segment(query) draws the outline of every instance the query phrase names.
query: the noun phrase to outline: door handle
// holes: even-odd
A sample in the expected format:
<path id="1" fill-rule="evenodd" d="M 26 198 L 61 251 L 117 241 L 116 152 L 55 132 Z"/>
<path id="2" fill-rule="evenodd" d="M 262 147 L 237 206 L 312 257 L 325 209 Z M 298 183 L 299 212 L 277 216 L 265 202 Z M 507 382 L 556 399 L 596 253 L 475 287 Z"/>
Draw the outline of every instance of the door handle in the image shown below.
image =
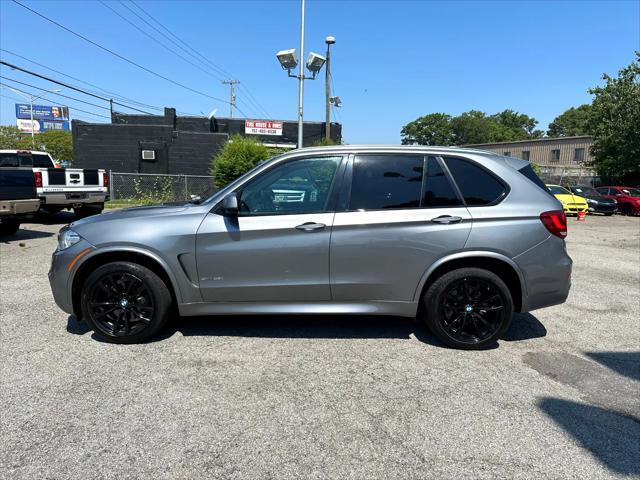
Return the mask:
<path id="1" fill-rule="evenodd" d="M 444 224 L 453 224 L 458 223 L 462 221 L 462 218 L 457 216 L 442 215 L 431 219 L 431 222 L 435 223 Z"/>
<path id="2" fill-rule="evenodd" d="M 325 224 L 312 222 L 307 222 L 302 224 L 295 227 L 295 228 L 299 230 L 308 232 L 320 230 L 324 229 L 326 226 Z"/>

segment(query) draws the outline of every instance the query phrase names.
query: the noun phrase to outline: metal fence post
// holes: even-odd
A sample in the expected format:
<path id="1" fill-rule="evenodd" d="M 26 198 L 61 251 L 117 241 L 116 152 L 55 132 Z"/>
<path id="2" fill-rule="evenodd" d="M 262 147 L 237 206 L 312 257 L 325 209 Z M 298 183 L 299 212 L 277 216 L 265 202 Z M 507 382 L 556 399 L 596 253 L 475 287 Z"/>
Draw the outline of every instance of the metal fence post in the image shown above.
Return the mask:
<path id="1" fill-rule="evenodd" d="M 114 192 L 113 179 L 112 170 L 109 170 L 109 194 L 110 200 L 114 200 Z"/>
<path id="2" fill-rule="evenodd" d="M 184 192 L 185 200 L 188 196 L 188 186 L 187 181 L 188 183 L 187 176 L 185 173 L 184 178 Z"/>

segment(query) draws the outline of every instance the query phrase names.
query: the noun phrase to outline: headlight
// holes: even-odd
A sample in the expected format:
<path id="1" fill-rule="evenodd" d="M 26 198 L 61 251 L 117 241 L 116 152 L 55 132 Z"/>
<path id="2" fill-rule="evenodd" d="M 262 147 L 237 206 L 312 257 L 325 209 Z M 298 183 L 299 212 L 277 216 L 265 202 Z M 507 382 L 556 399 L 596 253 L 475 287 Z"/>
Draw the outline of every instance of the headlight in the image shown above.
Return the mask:
<path id="1" fill-rule="evenodd" d="M 598 203 L 599 202 L 593 199 L 587 198 L 586 201 L 587 203 L 591 203 L 597 205 Z"/>
<path id="2" fill-rule="evenodd" d="M 567 201 L 566 203 L 565 201 L 560 199 L 560 201 L 562 205 L 566 205 Z"/>
<path id="3" fill-rule="evenodd" d="M 79 242 L 81 238 L 79 234 L 72 230 L 69 229 L 64 231 L 58 235 L 58 249 L 62 250 L 66 249 Z"/>

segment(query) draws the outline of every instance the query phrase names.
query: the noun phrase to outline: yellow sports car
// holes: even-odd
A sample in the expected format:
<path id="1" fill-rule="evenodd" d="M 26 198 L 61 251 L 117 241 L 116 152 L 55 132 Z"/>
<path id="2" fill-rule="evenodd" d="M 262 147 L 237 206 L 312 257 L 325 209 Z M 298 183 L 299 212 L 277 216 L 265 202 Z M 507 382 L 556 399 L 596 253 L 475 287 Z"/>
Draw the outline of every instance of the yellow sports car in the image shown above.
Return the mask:
<path id="1" fill-rule="evenodd" d="M 589 208 L 585 198 L 575 195 L 565 188 L 558 185 L 546 185 L 549 190 L 562 204 L 566 214 L 576 214 L 579 212 L 583 212 L 587 213 Z"/>

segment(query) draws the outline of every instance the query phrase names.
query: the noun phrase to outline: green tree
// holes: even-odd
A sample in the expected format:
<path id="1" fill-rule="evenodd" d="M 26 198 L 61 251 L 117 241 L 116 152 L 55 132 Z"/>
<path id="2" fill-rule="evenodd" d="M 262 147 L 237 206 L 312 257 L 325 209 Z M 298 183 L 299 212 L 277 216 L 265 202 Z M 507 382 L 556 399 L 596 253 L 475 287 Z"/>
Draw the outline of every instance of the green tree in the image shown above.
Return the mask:
<path id="1" fill-rule="evenodd" d="M 17 127 L 13 126 L 0 126 L 0 149 L 18 149 L 18 144 L 21 138 L 20 131 Z"/>
<path id="2" fill-rule="evenodd" d="M 453 118 L 451 122 L 455 138 L 455 145 L 475 144 L 495 142 L 499 135 L 499 126 L 495 120 L 482 111 L 472 110 Z"/>
<path id="3" fill-rule="evenodd" d="M 636 52 L 636 59 L 627 67 L 619 71 L 618 78 L 603 74 L 604 86 L 596 87 L 589 90 L 594 97 L 588 123 L 588 128 L 594 138 L 592 166 L 596 168 L 600 175 L 625 177 L 637 181 L 640 177 L 640 52 Z"/>
<path id="4" fill-rule="evenodd" d="M 220 151 L 213 157 L 210 170 L 211 175 L 214 177 L 214 186 L 221 188 L 242 175 L 256 166 L 260 161 L 265 160 L 271 156 L 268 148 L 252 138 L 242 136 L 238 134 L 232 136 Z"/>
<path id="5" fill-rule="evenodd" d="M 500 142 L 516 141 L 542 137 L 544 133 L 540 130 L 536 129 L 538 122 L 535 118 L 529 116 L 509 109 L 495 114 L 490 117 L 498 126 L 495 131 L 493 141 Z"/>
<path id="6" fill-rule="evenodd" d="M 35 136 L 35 149 L 48 152 L 56 160 L 61 161 L 65 160 L 71 163 L 73 160 L 73 150 L 72 135 L 70 131 L 46 131 Z M 20 142 L 20 148 L 31 149 L 31 136 L 23 138 Z"/>
<path id="7" fill-rule="evenodd" d="M 401 142 L 405 145 L 417 144 L 422 145 L 437 145 L 446 146 L 453 145 L 455 140 L 451 116 L 443 113 L 433 113 L 418 118 L 404 126 L 401 131 Z"/>
<path id="8" fill-rule="evenodd" d="M 549 125 L 547 133 L 548 137 L 563 137 L 572 136 L 589 135 L 589 118 L 592 107 L 590 104 L 585 104 L 576 108 L 572 107 L 567 110 L 553 120 Z"/>

